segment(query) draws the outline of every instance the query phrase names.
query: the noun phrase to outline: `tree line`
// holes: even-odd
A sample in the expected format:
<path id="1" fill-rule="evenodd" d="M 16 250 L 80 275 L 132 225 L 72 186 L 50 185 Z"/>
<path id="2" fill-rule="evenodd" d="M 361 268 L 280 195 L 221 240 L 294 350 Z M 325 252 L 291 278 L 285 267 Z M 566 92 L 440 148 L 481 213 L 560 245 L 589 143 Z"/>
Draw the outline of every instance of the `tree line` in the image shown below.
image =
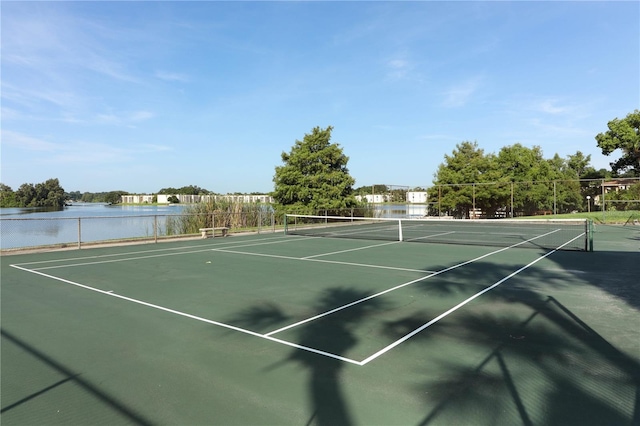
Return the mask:
<path id="1" fill-rule="evenodd" d="M 57 209 L 64 207 L 68 203 L 76 202 L 93 203 L 102 203 L 117 204 L 121 202 L 121 196 L 131 194 L 127 191 L 118 190 L 103 192 L 89 192 L 73 191 L 67 192 L 61 187 L 58 179 L 50 179 L 44 182 L 36 184 L 28 183 L 22 184 L 15 192 L 10 186 L 0 183 L 0 207 L 4 208 L 13 207 L 41 207 Z M 217 194 L 194 184 L 177 188 L 170 187 L 161 189 L 156 193 L 172 195 L 182 194 L 191 195 L 200 195 Z M 252 191 L 252 195 L 261 194 Z M 179 202 L 176 196 L 175 202 Z M 239 192 L 234 195 L 241 195 Z"/>
<path id="2" fill-rule="evenodd" d="M 433 184 L 427 191 L 430 201 L 438 204 L 435 213 L 443 213 L 456 217 L 471 217 L 474 208 L 489 217 L 495 217 L 499 212 L 509 210 L 509 214 L 529 216 L 545 212 L 566 213 L 584 208 L 586 195 L 597 196 L 597 189 L 589 179 L 605 178 L 611 175 L 604 169 L 596 170 L 589 165 L 590 157 L 579 151 L 563 159 L 556 153 L 552 159 L 545 159 L 540 147 L 529 148 L 519 144 L 504 147 L 496 154 L 487 154 L 475 142 L 466 142 L 459 143 L 450 155 L 445 155 L 445 161 L 439 167 L 434 177 Z"/>
<path id="3" fill-rule="evenodd" d="M 63 208 L 68 202 L 74 202 L 119 203 L 122 195 L 128 194 L 128 192 L 120 190 L 114 191 L 93 193 L 76 191 L 70 192 L 65 192 L 57 178 L 53 178 L 41 183 L 34 184 L 30 183 L 24 183 L 15 191 L 8 185 L 0 183 L 0 207 L 4 208 L 15 207 L 39 207 L 57 209 Z"/>
<path id="4" fill-rule="evenodd" d="M 624 118 L 611 120 L 607 125 L 609 130 L 595 136 L 597 145 L 606 156 L 621 151 L 621 157 L 610 163 L 611 170 L 601 169 L 596 171 L 590 164 L 590 157 L 579 151 L 563 159 L 556 153 L 552 159 L 545 159 L 541 147 L 528 148 L 518 143 L 501 149 L 497 154 L 485 154 L 476 142 L 463 142 L 457 145 L 451 155 L 446 155 L 434 176 L 433 185 L 428 191 L 429 199 L 438 201 L 437 213 L 444 211 L 455 217 L 470 217 L 473 208 L 481 211 L 489 217 L 494 217 L 499 210 L 514 209 L 509 214 L 530 216 L 543 212 L 565 213 L 584 209 L 590 198 L 595 199 L 601 191 L 600 184 L 602 179 L 609 178 L 640 177 L 640 110 L 635 110 Z M 640 198 L 640 183 L 636 183 L 629 188 L 611 193 L 608 198 L 620 201 L 611 205 L 618 209 L 636 209 Z"/>
<path id="5" fill-rule="evenodd" d="M 456 217 L 469 217 L 472 209 L 481 210 L 489 217 L 494 217 L 498 211 L 510 208 L 509 214 L 531 215 L 542 212 L 561 213 L 584 209 L 587 195 L 594 199 L 598 193 L 599 179 L 614 177 L 640 176 L 640 111 L 636 110 L 623 119 L 613 119 L 608 124 L 608 130 L 595 136 L 598 146 L 606 156 L 621 151 L 621 157 L 611 163 L 611 171 L 603 169 L 596 170 L 589 164 L 591 158 L 579 151 L 563 159 L 557 154 L 546 160 L 540 147 L 528 148 L 518 143 L 503 148 L 496 154 L 485 154 L 476 142 L 461 142 L 451 154 L 446 156 L 435 174 L 432 187 L 427 190 L 430 200 L 437 200 L 439 212 L 443 210 Z M 330 142 L 332 127 L 324 129 L 317 127 L 301 141 L 297 140 L 291 150 L 281 154 L 283 165 L 276 167 L 274 178 L 274 196 L 276 210 L 301 213 L 313 213 L 319 210 L 336 211 L 362 206 L 355 196 L 382 192 L 391 197 L 390 201 L 404 202 L 404 190 L 381 185 L 364 186 L 354 190 L 355 180 L 349 174 L 347 166 L 348 159 L 339 145 Z M 628 190 L 617 192 L 610 197 L 624 199 L 640 192 L 640 185 L 635 185 Z"/>

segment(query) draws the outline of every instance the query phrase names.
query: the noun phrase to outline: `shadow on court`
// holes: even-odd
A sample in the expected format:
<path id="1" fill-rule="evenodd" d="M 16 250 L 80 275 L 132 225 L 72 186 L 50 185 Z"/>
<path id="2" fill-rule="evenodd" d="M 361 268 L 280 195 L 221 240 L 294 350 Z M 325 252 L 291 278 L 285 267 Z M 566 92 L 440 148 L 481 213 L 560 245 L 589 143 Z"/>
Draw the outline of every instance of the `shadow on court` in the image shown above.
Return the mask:
<path id="1" fill-rule="evenodd" d="M 152 425 L 153 423 L 140 414 L 106 393 L 68 368 L 11 333 L 3 329 L 0 332 L 2 340 L 2 345 L 12 345 L 24 352 L 24 358 L 30 358 L 52 370 L 63 377 L 62 379 L 7 405 L 2 407 L 0 413 L 5 414 L 16 408 L 24 404 L 34 400 L 65 385 L 72 384 L 79 387 L 98 401 L 117 413 L 129 423 L 139 425 Z"/>
<path id="2" fill-rule="evenodd" d="M 92 304 L 94 294 L 73 291 L 65 292 L 52 285 L 41 286 L 35 276 L 14 272 L 13 294 L 3 288 L 5 319 L 13 306 L 13 322 L 5 322 L 1 333 L 4 365 L 12 368 L 3 372 L 3 382 L 14 388 L 15 401 L 3 400 L 3 424 L 24 424 L 30 419 L 60 420 L 38 407 L 78 409 L 68 424 L 159 424 L 164 419 L 167 424 L 243 423 L 299 424 L 316 425 L 467 425 L 629 425 L 640 424 L 640 349 L 637 330 L 640 310 L 638 231 L 620 230 L 612 239 L 597 238 L 595 253 L 556 252 L 363 366 L 299 349 L 266 343 L 228 329 L 211 328 L 101 296 Z M 545 251 L 516 249 L 468 264 L 283 332 L 284 340 L 346 358 L 360 359 L 420 328 L 456 304 L 510 275 Z M 311 285 L 286 287 L 279 295 L 303 295 L 278 298 L 256 292 L 248 303 L 236 286 L 238 304 L 222 304 L 226 323 L 263 334 L 371 295 L 370 281 L 382 277 L 378 290 L 390 280 L 407 281 L 423 274 L 412 271 L 389 276 L 368 267 L 363 275 L 338 275 L 323 292 Z M 368 264 L 411 263 L 418 270 L 444 270 L 466 256 L 465 246 L 434 246 L 422 252 L 405 243 L 366 255 Z M 84 347 L 59 348 L 77 338 L 71 329 L 56 344 L 41 326 L 42 318 L 56 327 L 89 320 L 92 309 L 100 312 L 95 321 L 109 321 L 94 330 L 113 330 L 112 336 L 134 355 L 143 354 L 142 358 L 124 365 L 123 373 L 108 384 L 113 372 L 129 352 L 112 358 L 105 335 L 86 328 Z M 183 276 L 175 275 L 166 297 L 173 303 L 184 292 L 201 289 L 187 300 L 202 300 L 203 311 L 215 311 L 206 304 L 215 296 L 209 268 L 205 280 L 194 266 L 182 261 Z M 24 298 L 40 302 L 44 295 L 59 295 L 65 302 L 54 301 L 54 312 L 68 307 L 68 323 L 55 324 L 53 316 L 22 315 Z M 108 348 L 103 371 L 93 371 L 93 358 L 79 350 L 90 347 L 93 338 L 105 342 L 94 349 Z M 161 382 L 175 389 L 151 394 L 156 399 L 139 400 L 135 397 Z M 141 383 L 127 382 L 141 366 L 149 376 Z M 119 334 L 138 320 L 142 325 L 134 335 Z M 26 320 L 34 321 L 31 335 L 17 330 Z M 191 288 L 186 277 L 200 277 L 205 285 Z M 272 264 L 264 275 L 277 277 L 280 264 Z M 237 335 L 237 341 L 217 340 L 222 332 Z M 175 265 L 165 261 L 155 273 L 161 273 Z M 302 280 L 309 270 L 321 274 L 325 269 L 301 269 Z M 242 264 L 239 269 L 259 269 L 253 264 Z M 74 371 L 77 360 L 82 360 L 83 370 Z M 195 259 L 202 265 L 209 265 L 204 257 Z M 361 250 L 343 260 L 361 262 L 353 255 Z M 160 282 L 150 288 L 155 292 L 161 290 Z"/>
<path id="3" fill-rule="evenodd" d="M 636 253 L 611 251 L 596 253 L 557 253 L 517 275 L 402 344 L 421 347 L 425 358 L 407 364 L 408 375 L 403 379 L 405 395 L 424 395 L 425 414 L 416 425 L 464 424 L 498 424 L 627 425 L 640 424 L 640 364 L 629 350 L 637 340 L 637 320 L 640 307 L 640 294 L 633 284 L 640 274 Z M 344 362 L 294 348 L 288 358 L 272 365 L 275 370 L 280 364 L 292 362 L 302 365 L 308 372 L 308 394 L 311 415 L 308 425 L 356 425 L 343 385 Z M 384 316 L 384 298 L 374 298 L 317 322 L 313 321 L 298 329 L 298 344 L 311 347 L 320 347 L 336 355 L 346 355 L 362 338 L 355 328 Z M 478 261 L 436 278 L 414 285 L 430 299 L 450 300 L 454 294 L 472 294 L 514 272 L 517 267 Z M 440 313 L 414 307 L 403 317 L 382 323 L 380 332 L 394 341 L 427 323 Z M 234 318 L 244 326 L 264 329 L 290 319 L 277 305 L 251 307 Z M 347 288 L 332 288 L 313 307 L 315 312 L 323 312 L 370 295 L 364 292 Z M 617 319 L 607 319 L 608 299 L 626 307 Z M 469 356 L 460 357 L 450 347 L 463 348 Z M 359 368 L 375 369 L 381 359 Z M 382 356 L 399 363 L 393 351 Z M 593 317 L 590 312 L 605 312 Z M 436 270 L 451 266 L 441 264 Z"/>
<path id="4" fill-rule="evenodd" d="M 419 394 L 430 396 L 424 401 L 429 410 L 419 425 L 473 422 L 479 424 L 640 425 L 640 363 L 629 355 L 638 353 L 637 319 L 640 308 L 640 294 L 636 285 L 640 270 L 637 253 L 623 252 L 602 252 L 598 253 L 557 253 L 548 258 L 559 268 L 555 269 L 530 267 L 522 277 L 516 276 L 449 317 L 413 337 L 411 344 L 427 346 L 437 336 L 456 341 L 476 354 L 488 354 L 475 364 L 449 356 L 434 360 L 442 373 L 437 378 L 426 372 L 422 385 L 412 389 Z M 432 297 L 463 291 L 486 276 L 506 276 L 514 271 L 492 263 L 477 262 L 455 271 L 456 281 L 423 282 L 418 286 Z M 560 295 L 583 312 L 605 312 L 599 318 L 598 327 L 605 330 L 621 345 L 633 351 L 626 355 L 565 304 L 546 292 Z M 412 312 L 404 318 L 386 324 L 386 333 L 395 339 L 431 319 Z M 627 306 L 617 319 L 605 319 L 609 301 Z"/>
<path id="5" fill-rule="evenodd" d="M 289 357 L 270 366 L 268 370 L 276 369 L 279 365 L 289 362 L 298 363 L 308 370 L 308 388 L 311 416 L 307 423 L 324 426 L 335 425 L 349 425 L 356 424 L 349 409 L 341 384 L 342 380 L 341 375 L 345 362 L 303 350 L 293 349 Z M 359 342 L 354 328 L 384 307 L 382 300 L 374 299 L 366 303 L 360 303 L 335 315 L 324 321 L 315 321 L 304 327 L 300 327 L 298 343 L 303 346 L 312 347 L 321 347 L 328 352 L 339 356 L 344 355 Z M 271 305 L 266 308 L 259 306 L 250 307 L 234 318 L 241 325 L 252 329 L 279 324 L 285 316 L 279 307 Z M 313 307 L 313 311 L 321 313 L 366 297 L 371 294 L 351 288 L 331 288 L 326 291 Z"/>

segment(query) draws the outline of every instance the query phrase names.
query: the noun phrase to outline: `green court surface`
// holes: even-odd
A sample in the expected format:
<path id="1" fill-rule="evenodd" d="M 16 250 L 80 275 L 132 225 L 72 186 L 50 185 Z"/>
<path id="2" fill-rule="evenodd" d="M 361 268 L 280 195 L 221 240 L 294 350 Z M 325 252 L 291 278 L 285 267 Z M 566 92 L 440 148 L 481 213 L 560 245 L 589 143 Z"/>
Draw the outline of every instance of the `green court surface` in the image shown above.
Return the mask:
<path id="1" fill-rule="evenodd" d="M 1 257 L 1 421 L 3 425 L 67 424 L 285 425 L 640 425 L 640 227 L 596 227 L 594 252 L 559 251 L 537 248 L 497 247 L 358 240 L 270 234 L 5 256 Z"/>

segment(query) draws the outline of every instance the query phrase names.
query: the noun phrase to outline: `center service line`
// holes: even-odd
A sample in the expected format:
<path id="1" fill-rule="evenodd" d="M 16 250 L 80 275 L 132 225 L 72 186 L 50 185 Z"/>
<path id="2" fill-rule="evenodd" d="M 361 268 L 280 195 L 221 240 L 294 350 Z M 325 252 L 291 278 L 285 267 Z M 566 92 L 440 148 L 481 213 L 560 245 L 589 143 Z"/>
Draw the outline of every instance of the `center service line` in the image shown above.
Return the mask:
<path id="1" fill-rule="evenodd" d="M 269 336 L 320 318 L 334 313 L 390 292 L 422 281 L 443 273 L 477 261 L 492 255 L 545 236 L 558 231 L 555 230 L 515 244 L 483 255 L 478 257 L 449 267 L 420 278 L 401 284 L 391 288 L 341 306 L 317 315 L 270 332 L 264 335 Z"/>
<path id="2" fill-rule="evenodd" d="M 581 235 L 574 238 L 517 270 L 490 286 L 477 293 L 450 309 L 418 328 L 404 336 L 398 340 L 384 348 L 365 359 L 361 361 L 361 365 L 365 365 L 380 356 L 399 345 L 420 332 L 467 304 L 473 300 L 497 287 L 498 286 L 543 259 L 556 252 L 566 245 L 583 236 Z"/>

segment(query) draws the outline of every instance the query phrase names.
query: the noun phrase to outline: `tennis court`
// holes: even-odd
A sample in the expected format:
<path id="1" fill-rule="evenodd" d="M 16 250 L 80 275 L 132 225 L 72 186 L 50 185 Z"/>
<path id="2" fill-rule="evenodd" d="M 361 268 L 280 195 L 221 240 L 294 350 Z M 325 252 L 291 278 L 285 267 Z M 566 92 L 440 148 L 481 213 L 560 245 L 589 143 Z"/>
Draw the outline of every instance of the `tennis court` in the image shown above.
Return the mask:
<path id="1" fill-rule="evenodd" d="M 330 238 L 279 233 L 6 256 L 2 256 L 2 423 L 6 425 L 33 424 L 277 424 L 281 425 L 630 424 L 640 423 L 640 291 L 640 228 L 604 226 L 595 227 L 595 251 L 562 250 L 513 242 L 500 246 L 389 241 L 366 238 Z"/>

